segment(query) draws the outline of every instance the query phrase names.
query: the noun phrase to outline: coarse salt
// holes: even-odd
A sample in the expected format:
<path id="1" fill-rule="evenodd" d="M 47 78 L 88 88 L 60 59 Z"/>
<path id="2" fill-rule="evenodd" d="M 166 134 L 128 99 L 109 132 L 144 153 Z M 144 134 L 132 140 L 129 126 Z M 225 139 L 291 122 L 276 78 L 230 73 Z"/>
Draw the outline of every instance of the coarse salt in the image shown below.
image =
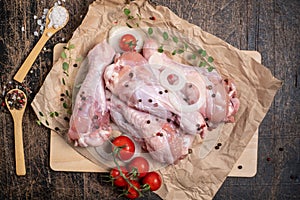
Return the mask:
<path id="1" fill-rule="evenodd" d="M 42 20 L 38 19 L 37 22 L 38 25 L 42 25 Z"/>
<path id="2" fill-rule="evenodd" d="M 68 13 L 66 9 L 64 7 L 60 6 L 54 6 L 50 14 L 49 15 L 49 19 L 50 21 L 48 25 L 48 28 L 50 28 L 52 27 L 56 29 L 61 28 L 66 22 L 68 18 Z"/>

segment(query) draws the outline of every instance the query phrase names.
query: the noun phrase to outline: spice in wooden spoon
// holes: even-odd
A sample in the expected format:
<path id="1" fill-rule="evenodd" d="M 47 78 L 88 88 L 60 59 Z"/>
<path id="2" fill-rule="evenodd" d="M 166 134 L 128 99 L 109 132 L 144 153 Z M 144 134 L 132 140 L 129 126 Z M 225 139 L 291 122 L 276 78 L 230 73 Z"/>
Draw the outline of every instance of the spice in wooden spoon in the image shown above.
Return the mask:
<path id="1" fill-rule="evenodd" d="M 22 124 L 23 115 L 26 107 L 27 102 L 27 98 L 24 92 L 18 89 L 11 89 L 6 95 L 5 102 L 9 110 L 12 115 L 14 123 L 14 128 L 15 150 L 15 154 L 16 170 L 16 174 L 20 176 L 26 174 L 23 143 Z"/>
<path id="2" fill-rule="evenodd" d="M 58 31 L 62 29 L 67 23 L 69 20 L 69 14 L 67 10 L 67 9 L 62 6 L 53 6 L 48 12 L 46 19 L 46 26 L 44 31 L 41 37 L 38 42 L 32 50 L 14 77 L 14 81 L 15 80 L 21 83 L 22 83 L 24 79 L 38 55 L 44 46 L 45 44 L 50 38 L 52 36 Z"/>

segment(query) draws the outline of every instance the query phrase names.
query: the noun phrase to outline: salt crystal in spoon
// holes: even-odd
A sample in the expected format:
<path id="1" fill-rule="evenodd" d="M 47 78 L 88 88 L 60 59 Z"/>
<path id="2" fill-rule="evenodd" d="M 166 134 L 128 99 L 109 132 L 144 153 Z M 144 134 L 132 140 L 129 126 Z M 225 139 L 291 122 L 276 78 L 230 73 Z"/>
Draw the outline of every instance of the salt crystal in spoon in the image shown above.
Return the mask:
<path id="1" fill-rule="evenodd" d="M 60 30 L 66 25 L 69 20 L 69 14 L 66 8 L 62 6 L 54 6 L 48 11 L 46 19 L 46 26 L 44 31 L 41 37 L 38 42 L 32 50 L 14 77 L 14 81 L 15 80 L 19 82 L 22 83 L 24 79 L 38 55 L 46 43 L 56 32 Z"/>

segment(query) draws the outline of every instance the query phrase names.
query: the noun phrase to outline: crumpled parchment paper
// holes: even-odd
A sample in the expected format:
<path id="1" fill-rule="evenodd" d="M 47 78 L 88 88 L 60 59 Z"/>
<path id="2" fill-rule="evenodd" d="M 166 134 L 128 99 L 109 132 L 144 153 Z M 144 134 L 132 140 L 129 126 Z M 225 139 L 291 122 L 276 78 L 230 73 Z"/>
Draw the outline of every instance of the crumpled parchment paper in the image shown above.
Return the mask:
<path id="1" fill-rule="evenodd" d="M 241 104 L 234 123 L 228 123 L 223 126 L 218 140 L 222 145 L 219 150 L 213 149 L 205 158 L 201 158 L 195 153 L 190 154 L 186 159 L 181 160 L 178 164 L 166 167 L 160 170 L 164 180 L 163 186 L 157 193 L 162 199 L 212 199 L 228 175 L 265 116 L 273 100 L 274 96 L 281 85 L 281 81 L 275 79 L 269 70 L 236 48 L 222 40 L 204 31 L 196 25 L 191 24 L 175 15 L 171 10 L 162 6 L 153 6 L 144 0 L 133 1 L 125 5 L 125 1 L 111 0 L 104 1 L 96 0 L 90 6 L 87 14 L 82 23 L 76 30 L 68 43 L 70 50 L 66 52 L 67 58 L 62 58 L 54 64 L 44 83 L 31 104 L 40 122 L 51 129 L 55 130 L 62 136 L 66 138 L 66 132 L 68 128 L 68 120 L 70 116 L 72 88 L 79 67 L 73 67 L 73 63 L 80 67 L 80 60 L 84 59 L 90 49 L 100 42 L 107 38 L 108 30 L 115 25 L 126 25 L 127 19 L 123 12 L 124 8 L 129 8 L 132 15 L 139 14 L 142 19 L 138 21 L 140 27 L 159 27 L 165 29 L 175 29 L 204 49 L 213 57 L 216 68 L 223 76 L 232 78 L 236 83 Z M 74 148 L 79 152 L 95 163 L 101 165 L 86 148 Z M 70 65 L 68 69 L 62 67 L 65 61 Z M 155 20 L 149 20 L 150 16 L 155 16 Z"/>

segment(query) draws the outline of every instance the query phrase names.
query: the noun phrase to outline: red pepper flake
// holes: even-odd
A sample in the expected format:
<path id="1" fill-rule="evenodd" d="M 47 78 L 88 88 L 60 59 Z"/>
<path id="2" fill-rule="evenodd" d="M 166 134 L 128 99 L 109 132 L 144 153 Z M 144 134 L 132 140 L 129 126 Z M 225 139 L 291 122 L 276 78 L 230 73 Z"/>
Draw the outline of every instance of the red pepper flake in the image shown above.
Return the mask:
<path id="1" fill-rule="evenodd" d="M 150 20 L 155 20 L 157 19 L 153 16 L 149 17 Z"/>
<path id="2" fill-rule="evenodd" d="M 265 159 L 269 162 L 270 160 L 271 162 L 271 158 L 269 157 Z"/>

